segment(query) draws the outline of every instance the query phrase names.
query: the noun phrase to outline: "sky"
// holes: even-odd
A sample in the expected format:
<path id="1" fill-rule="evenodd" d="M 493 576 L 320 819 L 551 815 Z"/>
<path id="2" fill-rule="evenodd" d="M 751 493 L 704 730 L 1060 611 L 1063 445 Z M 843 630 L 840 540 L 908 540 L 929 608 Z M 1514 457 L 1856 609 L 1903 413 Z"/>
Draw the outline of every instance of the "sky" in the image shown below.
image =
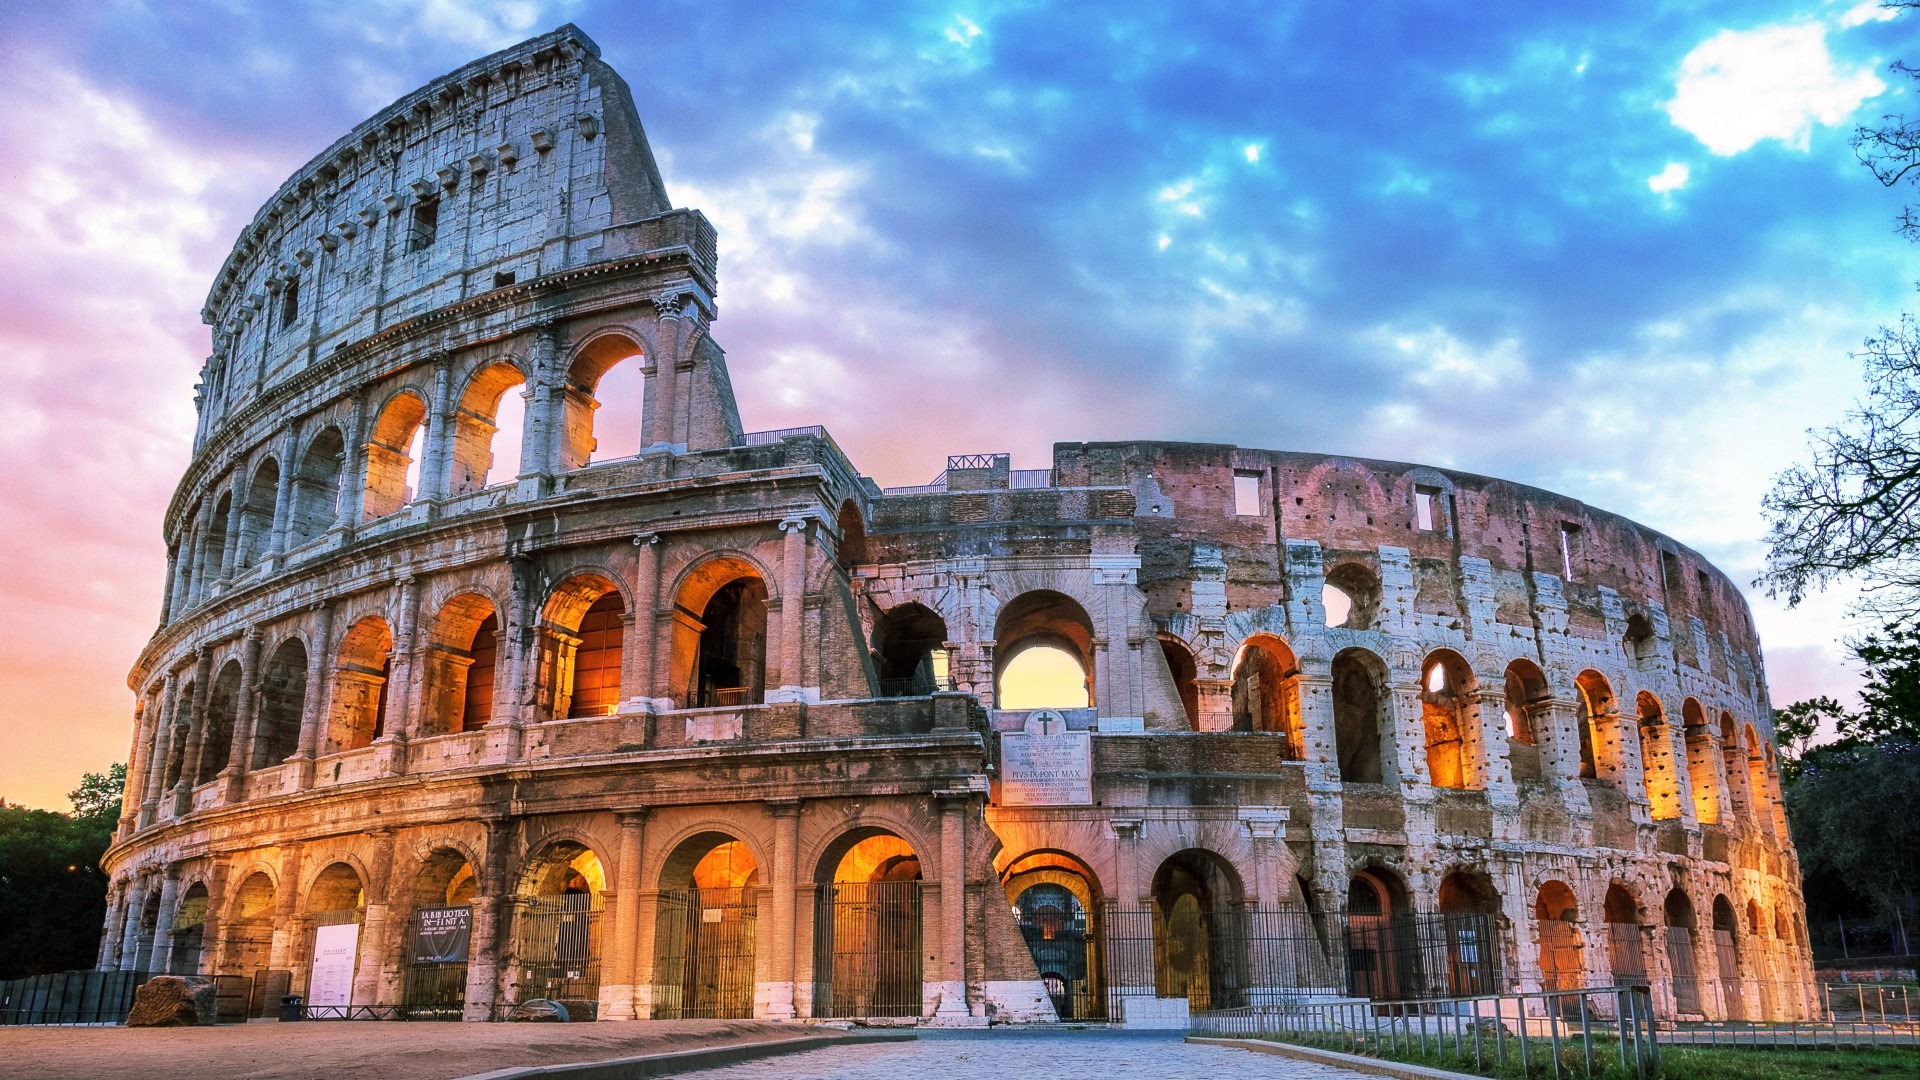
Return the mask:
<path id="1" fill-rule="evenodd" d="M 887 486 L 927 482 L 951 453 L 1011 452 L 1015 468 L 1045 468 L 1054 440 L 1190 439 L 1425 462 L 1540 485 L 1642 521 L 1699 550 L 1739 582 L 1752 581 L 1764 556 L 1759 500 L 1772 476 L 1804 453 L 1805 430 L 1836 421 L 1862 388 L 1851 350 L 1915 303 L 1920 252 L 1892 232 L 1901 194 L 1880 188 L 1846 145 L 1853 126 L 1908 109 L 1914 84 L 1887 64 L 1920 57 L 1920 16 L 1843 2 L 1227 4 L 848 3 L 667 5 L 526 0 L 114 2 L 0 5 L 0 642 L 0 799 L 61 808 L 81 774 L 126 758 L 133 702 L 125 675 L 157 622 L 164 565 L 161 514 L 190 454 L 193 384 L 210 343 L 197 311 L 237 232 L 284 178 L 370 113 L 464 62 L 571 20 L 628 80 L 675 205 L 702 209 L 721 234 L 720 318 L 715 324 L 749 430 L 823 422 L 861 468 Z M 1750 589 L 1776 704 L 1824 692 L 1850 700 L 1844 592 L 1788 609 Z"/>

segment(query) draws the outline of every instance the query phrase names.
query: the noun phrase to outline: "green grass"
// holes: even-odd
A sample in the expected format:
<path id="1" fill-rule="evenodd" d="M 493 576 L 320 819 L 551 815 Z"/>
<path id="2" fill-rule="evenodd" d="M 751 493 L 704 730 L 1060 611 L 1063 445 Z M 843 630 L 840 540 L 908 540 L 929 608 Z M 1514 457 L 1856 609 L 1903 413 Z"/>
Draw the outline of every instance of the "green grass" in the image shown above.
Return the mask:
<path id="1" fill-rule="evenodd" d="M 1920 1049 L 1906 1048 L 1842 1049 L 1777 1049 L 1742 1047 L 1696 1047 L 1662 1046 L 1659 1080 L 1836 1080 L 1840 1078 L 1920 1078 Z M 1396 1053 L 1377 1043 L 1370 1056 L 1503 1080 L 1540 1080 L 1554 1075 L 1550 1045 L 1539 1039 L 1529 1041 L 1529 1069 L 1522 1070 L 1517 1045 L 1509 1039 L 1507 1061 L 1495 1064 L 1490 1040 L 1477 1067 L 1472 1052 L 1458 1056 L 1449 1051 L 1423 1054 L 1402 1045 Z M 1630 1080 L 1631 1074 L 1620 1066 L 1615 1046 L 1596 1043 L 1594 1050 L 1595 1080 Z M 1585 1077 L 1585 1053 L 1578 1043 L 1562 1043 L 1560 1076 L 1566 1080 Z M 1326 1042 L 1325 1048 L 1345 1051 L 1349 1048 L 1337 1040 Z M 1315 1040 L 1275 1040 L 1315 1045 Z"/>

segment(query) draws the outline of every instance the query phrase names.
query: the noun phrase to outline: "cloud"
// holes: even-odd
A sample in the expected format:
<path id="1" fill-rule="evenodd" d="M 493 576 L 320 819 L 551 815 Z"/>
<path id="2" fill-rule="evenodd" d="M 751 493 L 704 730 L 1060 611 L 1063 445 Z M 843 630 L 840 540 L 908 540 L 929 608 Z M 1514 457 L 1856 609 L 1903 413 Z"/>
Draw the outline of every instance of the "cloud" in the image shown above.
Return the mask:
<path id="1" fill-rule="evenodd" d="M 1846 11 L 1838 18 L 1838 25 L 1843 29 L 1856 27 L 1871 22 L 1888 22 L 1899 16 L 1899 9 L 1888 6 L 1879 0 L 1864 0 Z"/>
<path id="2" fill-rule="evenodd" d="M 1648 189 L 1659 194 L 1668 194 L 1685 186 L 1689 182 L 1690 170 L 1685 163 L 1669 162 L 1661 172 L 1647 179 Z"/>
<path id="3" fill-rule="evenodd" d="M 1723 30 L 1693 49 L 1682 61 L 1674 96 L 1665 106 L 1672 123 L 1694 135 L 1714 155 L 1731 156 L 1770 139 L 1802 152 L 1808 150 L 1814 124 L 1832 126 L 1841 123 L 1864 101 L 1887 89 L 1869 67 L 1842 69 L 1829 52 L 1824 24 L 1808 22 L 1742 31 Z"/>

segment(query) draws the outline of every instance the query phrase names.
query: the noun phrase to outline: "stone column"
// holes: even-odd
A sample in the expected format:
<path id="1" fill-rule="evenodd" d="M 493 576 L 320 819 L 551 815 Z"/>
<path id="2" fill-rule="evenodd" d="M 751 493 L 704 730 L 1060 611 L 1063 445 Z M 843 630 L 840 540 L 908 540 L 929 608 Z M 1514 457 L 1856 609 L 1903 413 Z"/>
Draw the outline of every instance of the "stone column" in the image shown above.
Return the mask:
<path id="1" fill-rule="evenodd" d="M 769 941 L 770 946 L 769 983 L 764 993 L 755 995 L 767 1002 L 765 1019 L 786 1020 L 795 1018 L 795 972 L 797 909 L 797 863 L 799 800 L 778 800 L 768 803 L 774 826 L 772 856 L 772 896 Z"/>
<path id="2" fill-rule="evenodd" d="M 171 747 L 172 728 L 177 707 L 177 683 L 174 675 L 170 673 L 162 676 L 162 684 L 156 703 L 151 746 L 146 765 L 146 774 L 142 785 L 137 828 L 144 828 L 151 824 L 155 817 L 164 784 L 164 772 Z"/>
<path id="3" fill-rule="evenodd" d="M 658 390 L 658 394 L 650 394 L 647 411 L 652 417 L 651 445 L 677 445 L 685 442 L 679 427 L 681 406 L 679 342 L 682 336 L 680 325 L 682 314 L 677 297 L 663 296 L 654 298 L 657 333 L 655 339 L 662 351 L 651 357 L 656 374 L 648 391 Z"/>
<path id="4" fill-rule="evenodd" d="M 221 856 L 212 861 L 207 877 L 207 904 L 202 925 L 202 948 L 199 969 L 200 974 L 218 974 L 225 948 L 225 926 L 223 916 L 227 900 L 226 885 L 231 866 L 230 858 Z"/>
<path id="5" fill-rule="evenodd" d="M 417 598 L 416 579 L 410 574 L 404 574 L 397 579 L 399 593 L 384 714 L 380 721 L 380 736 L 375 740 L 377 769 L 381 775 L 398 775 L 406 772 L 406 748 L 411 732 L 408 706 L 412 695 L 415 667 L 414 659 L 417 619 Z"/>
<path id="6" fill-rule="evenodd" d="M 296 456 L 298 452 L 298 422 L 292 420 L 287 426 L 282 445 L 280 476 L 275 496 L 274 517 L 267 543 L 267 564 L 270 569 L 277 569 L 286 550 L 291 528 L 293 497 L 301 463 Z"/>
<path id="7" fill-rule="evenodd" d="M 784 532 L 781 572 L 781 606 L 779 654 L 781 685 L 770 700 L 801 701 L 807 700 L 809 688 L 804 685 L 803 641 L 806 577 L 809 550 L 808 521 L 801 517 L 790 517 L 780 522 L 779 528 Z"/>
<path id="8" fill-rule="evenodd" d="M 140 925 L 151 887 L 149 876 L 144 873 L 136 873 L 128 883 L 125 905 L 126 915 L 122 925 L 122 935 L 118 943 L 117 966 L 119 970 L 128 971 L 137 970 L 147 958 L 139 955 L 138 948 Z"/>
<path id="9" fill-rule="evenodd" d="M 1480 778 L 1491 806 L 1516 810 L 1519 801 L 1508 754 L 1508 734 L 1505 728 L 1505 699 L 1504 686 L 1497 689 L 1481 689 L 1477 695 L 1478 731 L 1477 746 L 1481 760 Z M 1499 681 L 1477 676 L 1482 687 L 1498 686 Z"/>
<path id="10" fill-rule="evenodd" d="M 523 557 L 511 560 L 510 594 L 497 636 L 496 680 L 493 713 L 487 726 L 486 761 L 500 763 L 517 760 L 521 752 L 522 718 L 530 695 L 523 687 L 527 680 L 531 649 L 538 643 L 527 627 L 530 566 Z"/>
<path id="11" fill-rule="evenodd" d="M 169 864 L 162 872 L 159 909 L 155 928 L 152 951 L 149 958 L 147 970 L 154 973 L 166 973 L 170 971 L 172 948 L 171 936 L 178 903 L 180 868 L 178 864 Z"/>
<path id="12" fill-rule="evenodd" d="M 103 971 L 114 970 L 118 963 L 120 946 L 127 912 L 128 882 L 122 877 L 111 881 L 108 888 L 106 917 L 96 960 L 96 970 Z"/>
<path id="13" fill-rule="evenodd" d="M 300 880 L 303 848 L 297 841 L 282 845 L 280 868 L 276 887 L 274 924 L 269 950 L 268 966 L 273 969 L 290 971 L 294 963 L 294 953 L 298 943 L 296 914 L 300 891 Z"/>
<path id="14" fill-rule="evenodd" d="M 136 825 L 141 804 L 144 798 L 153 745 L 154 729 L 157 725 L 159 706 L 153 691 L 149 690 L 136 699 L 133 741 L 130 748 L 122 802 L 122 812 L 116 824 L 116 838 L 125 838 Z"/>
<path id="15" fill-rule="evenodd" d="M 508 908 L 506 866 L 513 832 L 511 819 L 501 817 L 487 820 L 487 844 L 484 864 L 479 869 L 479 888 L 472 904 L 472 929 L 463 1020 L 484 1021 L 493 1019 L 501 973 L 500 959 L 507 950 L 503 944 Z"/>
<path id="16" fill-rule="evenodd" d="M 177 547 L 170 545 L 167 555 L 165 586 L 162 597 L 162 605 L 159 622 L 162 627 L 170 623 L 179 570 L 179 552 Z"/>
<path id="17" fill-rule="evenodd" d="M 340 488 L 341 494 L 334 525 L 336 529 L 349 530 L 360 521 L 365 497 L 365 469 L 366 455 L 362 431 L 363 415 L 365 411 L 365 394 L 363 390 L 353 397 L 344 434 L 344 447 Z"/>
<path id="18" fill-rule="evenodd" d="M 317 606 L 308 663 L 308 667 L 298 748 L 289 760 L 295 767 L 291 790 L 305 790 L 312 787 L 314 776 L 314 760 L 320 754 L 325 732 L 329 685 L 333 608 L 324 603 Z"/>
<path id="19" fill-rule="evenodd" d="M 655 621 L 658 604 L 659 538 L 656 534 L 642 533 L 634 537 L 635 553 L 633 584 L 632 630 L 625 639 L 622 683 L 628 702 L 645 701 L 650 710 L 661 709 L 656 688 L 654 668 Z"/>
<path id="20" fill-rule="evenodd" d="M 431 401 L 426 419 L 427 430 L 423 442 L 423 457 L 418 498 L 423 501 L 438 501 L 447 498 L 449 488 L 453 423 L 453 405 L 451 401 L 451 357 L 444 354 L 436 360 Z"/>
<path id="21" fill-rule="evenodd" d="M 971 791 L 936 792 L 941 805 L 940 921 L 939 978 L 931 989 L 939 996 L 934 1020 L 956 1020 L 968 1017 L 966 958 L 966 814 L 971 802 Z"/>
<path id="22" fill-rule="evenodd" d="M 220 777 L 223 786 L 222 801 L 230 804 L 244 799 L 246 776 L 251 767 L 255 735 L 260 659 L 263 634 L 256 626 L 246 630 L 241 660 L 242 664 L 241 679 L 237 694 L 235 728 L 230 743 L 229 760 Z"/>
<path id="23" fill-rule="evenodd" d="M 522 494 L 545 494 L 551 477 L 557 471 L 563 435 L 566 372 L 555 370 L 555 325 L 550 321 L 537 324 L 531 334 L 523 434 L 520 478 Z"/>
<path id="24" fill-rule="evenodd" d="M 641 968 L 637 948 L 642 885 L 641 869 L 644 856 L 644 826 L 647 809 L 633 808 L 614 813 L 620 829 L 615 869 L 615 889 L 602 893 L 611 908 L 612 941 L 608 963 L 608 978 L 600 988 L 598 1020 L 636 1019 L 635 994 Z"/>
<path id="25" fill-rule="evenodd" d="M 184 815 L 191 810 L 191 789 L 196 784 L 201 771 L 201 758 L 204 748 L 207 725 L 207 704 L 212 676 L 212 649 L 204 644 L 196 653 L 193 695 L 187 710 L 187 720 L 190 725 L 186 754 L 183 762 L 181 774 L 175 789 L 175 815 Z"/>
<path id="26" fill-rule="evenodd" d="M 248 479 L 235 470 L 230 488 L 231 495 L 227 520 L 226 536 L 220 556 L 219 580 L 223 584 L 231 579 L 237 570 L 240 535 L 245 503 L 248 498 Z"/>
<path id="27" fill-rule="evenodd" d="M 395 842 L 393 830 L 386 828 L 372 829 L 373 849 L 368 866 L 369 881 L 365 883 L 365 905 L 350 1003 L 357 1005 L 379 1004 L 382 968 L 385 953 L 389 910 L 389 887 Z"/>

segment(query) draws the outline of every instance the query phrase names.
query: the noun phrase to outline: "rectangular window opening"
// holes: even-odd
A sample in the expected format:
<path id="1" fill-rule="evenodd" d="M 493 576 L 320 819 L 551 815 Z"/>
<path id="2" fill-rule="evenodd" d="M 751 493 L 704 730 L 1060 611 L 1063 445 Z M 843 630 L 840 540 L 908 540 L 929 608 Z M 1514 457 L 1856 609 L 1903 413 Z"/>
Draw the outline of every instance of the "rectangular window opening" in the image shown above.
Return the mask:
<path id="1" fill-rule="evenodd" d="M 286 284 L 283 295 L 281 318 L 281 325 L 283 329 L 289 327 L 296 322 L 299 316 L 299 283 L 297 277 Z"/>
<path id="2" fill-rule="evenodd" d="M 1664 589 L 1670 593 L 1678 593 L 1683 587 L 1680 564 L 1677 554 L 1670 551 L 1661 551 L 1662 584 Z"/>
<path id="3" fill-rule="evenodd" d="M 509 271 L 496 272 L 493 276 L 493 288 L 502 288 L 515 284 L 516 278 L 515 272 Z"/>
<path id="4" fill-rule="evenodd" d="M 1264 512 L 1260 496 L 1260 474 L 1256 472 L 1235 472 L 1234 478 L 1235 515 L 1240 516 L 1262 516 Z"/>
<path id="5" fill-rule="evenodd" d="M 1571 523 L 1563 523 L 1560 530 L 1560 544 L 1563 567 L 1563 580 L 1571 582 L 1574 578 L 1574 568 L 1579 545 L 1579 526 Z"/>
<path id="6" fill-rule="evenodd" d="M 436 239 L 439 203 L 438 199 L 424 199 L 415 203 L 412 214 L 408 245 L 409 252 L 417 252 L 432 246 Z"/>
<path id="7" fill-rule="evenodd" d="M 1439 489 L 1428 487 L 1416 487 L 1414 495 L 1416 528 L 1421 531 L 1434 531 L 1436 527 L 1436 511 L 1441 493 Z"/>
<path id="8" fill-rule="evenodd" d="M 1706 570 L 1696 570 L 1696 584 L 1698 592 L 1700 610 L 1704 613 L 1708 613 L 1712 611 L 1710 580 Z"/>

